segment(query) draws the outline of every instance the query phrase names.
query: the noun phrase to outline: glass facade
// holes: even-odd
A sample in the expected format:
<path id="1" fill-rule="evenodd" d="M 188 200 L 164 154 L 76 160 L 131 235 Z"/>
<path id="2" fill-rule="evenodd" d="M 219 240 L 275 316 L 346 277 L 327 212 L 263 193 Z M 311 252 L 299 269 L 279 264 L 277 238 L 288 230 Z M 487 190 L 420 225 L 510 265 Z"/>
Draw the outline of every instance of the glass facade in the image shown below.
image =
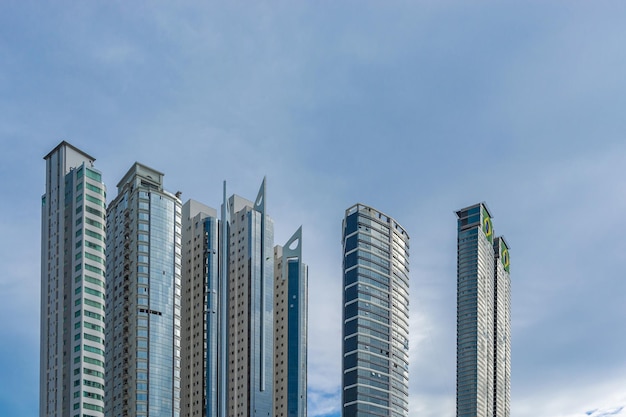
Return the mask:
<path id="1" fill-rule="evenodd" d="M 118 193 L 108 208 L 101 173 L 93 168 L 93 158 L 64 142 L 46 156 L 46 192 L 42 197 L 42 260 L 40 417 L 174 417 L 200 415 L 204 417 L 231 416 L 273 416 L 274 407 L 274 301 L 274 231 L 272 219 L 265 213 L 265 180 L 254 203 L 235 196 L 225 202 L 222 228 L 215 215 L 201 217 L 194 229 L 200 240 L 197 253 L 190 250 L 189 263 L 196 261 L 198 280 L 183 281 L 183 208 L 178 197 L 162 190 L 163 174 L 136 162 L 117 185 Z M 287 416 L 306 416 L 307 266 L 301 262 L 301 230 L 297 231 L 298 249 L 285 249 L 286 303 L 286 334 Z M 181 404 L 183 392 L 191 393 L 195 406 Z M 183 305 L 183 290 L 191 294 L 187 305 Z M 190 361 L 183 361 L 183 351 L 188 352 Z M 189 377 L 189 386 L 182 386 L 185 377 Z M 195 307 L 183 313 L 192 301 Z"/>
<path id="2" fill-rule="evenodd" d="M 131 415 L 141 417 L 180 417 L 181 361 L 181 232 L 182 211 L 180 199 L 162 190 L 162 174 L 140 164 L 135 164 L 118 185 L 118 195 L 108 211 L 109 249 L 107 256 L 107 322 L 106 371 L 107 387 L 106 416 Z"/>
<path id="3" fill-rule="evenodd" d="M 408 339 L 409 323 L 408 319 L 409 305 L 409 236 L 394 219 L 368 206 L 357 204 L 347 210 L 343 223 L 343 375 L 342 388 L 343 416 L 386 416 L 403 417 L 408 416 Z"/>
<path id="4" fill-rule="evenodd" d="M 274 309 L 274 417 L 305 417 L 307 413 L 307 363 L 308 287 L 308 268 L 302 261 L 302 231 L 300 227 L 284 246 L 275 245 L 274 252 L 275 278 Z"/>
<path id="5" fill-rule="evenodd" d="M 149 267 L 150 275 L 148 292 L 150 313 L 149 317 L 148 370 L 148 386 L 149 390 L 148 401 L 149 417 L 177 417 L 180 409 L 180 323 L 181 269 L 181 207 L 175 200 L 156 193 L 150 193 L 150 246 Z"/>
<path id="6" fill-rule="evenodd" d="M 288 333 L 287 340 L 288 346 L 287 369 L 287 416 L 292 417 L 306 417 L 306 383 L 307 369 L 306 334 L 307 330 L 306 305 L 307 299 L 305 269 L 299 258 L 287 259 L 288 300 Z"/>
<path id="7" fill-rule="evenodd" d="M 235 195 L 224 201 L 226 211 L 223 222 L 227 231 L 222 236 L 223 248 L 227 248 L 228 257 L 223 261 L 227 267 L 224 271 L 228 279 L 228 314 L 226 319 L 228 328 L 227 341 L 228 345 L 227 382 L 228 397 L 227 402 L 227 416 L 242 417 L 272 416 L 273 408 L 273 313 L 274 292 L 273 222 L 265 212 L 265 183 L 264 181 L 254 203 Z"/>
<path id="8" fill-rule="evenodd" d="M 221 226 L 216 214 L 199 218 L 196 227 L 198 251 L 190 251 L 189 260 L 199 280 L 183 281 L 183 214 L 180 198 L 163 190 L 163 174 L 136 162 L 117 185 L 118 193 L 108 208 L 102 174 L 93 167 L 93 158 L 64 142 L 46 156 L 46 192 L 42 197 L 42 257 L 40 417 L 136 417 L 225 416 L 273 416 L 274 407 L 274 301 L 274 227 L 265 210 L 265 180 L 254 203 L 235 196 L 225 201 Z M 289 304 L 285 318 L 287 400 L 285 410 L 289 416 L 306 416 L 307 266 L 301 262 L 301 230 L 297 231 L 298 249 L 286 249 L 284 276 L 287 282 L 285 302 Z M 191 396 L 183 407 L 183 392 Z M 191 294 L 183 305 L 183 292 Z M 183 352 L 190 358 L 184 363 Z"/>
<path id="9" fill-rule="evenodd" d="M 250 374 L 251 416 L 258 416 L 271 415 L 273 408 L 273 259 L 270 255 L 273 248 L 273 228 L 265 228 L 266 218 L 264 213 L 257 211 L 248 211 L 246 215 L 248 222 L 247 228 L 249 269 L 250 273 L 249 289 L 250 295 L 249 301 L 250 339 L 248 346 L 250 353 L 249 359 L 251 375 Z"/>
<path id="10" fill-rule="evenodd" d="M 204 252 L 203 261 L 205 265 L 207 290 L 206 293 L 206 349 L 205 358 L 206 380 L 206 417 L 218 417 L 219 406 L 218 405 L 218 391 L 221 387 L 219 382 L 218 341 L 220 338 L 220 331 L 218 317 L 218 292 L 222 289 L 219 287 L 218 274 L 218 259 L 217 255 L 218 245 L 218 223 L 216 218 L 206 218 L 204 221 Z"/>
<path id="11" fill-rule="evenodd" d="M 194 200 L 189 200 L 182 207 L 183 219 L 182 245 L 183 253 L 182 294 L 181 365 L 181 417 L 219 417 L 218 395 L 221 385 L 218 381 L 220 375 L 218 342 L 221 338 L 218 317 L 218 296 L 220 289 L 218 278 L 218 223 L 216 210 Z"/>
<path id="12" fill-rule="evenodd" d="M 491 216 L 485 204 L 480 203 L 458 211 L 457 282 L 457 417 L 496 416 L 510 416 L 510 407 L 507 401 L 510 396 L 510 307 L 510 281 L 508 277 L 508 250 L 502 237 L 494 238 L 494 233 Z M 506 258 L 506 272 L 503 266 Z"/>

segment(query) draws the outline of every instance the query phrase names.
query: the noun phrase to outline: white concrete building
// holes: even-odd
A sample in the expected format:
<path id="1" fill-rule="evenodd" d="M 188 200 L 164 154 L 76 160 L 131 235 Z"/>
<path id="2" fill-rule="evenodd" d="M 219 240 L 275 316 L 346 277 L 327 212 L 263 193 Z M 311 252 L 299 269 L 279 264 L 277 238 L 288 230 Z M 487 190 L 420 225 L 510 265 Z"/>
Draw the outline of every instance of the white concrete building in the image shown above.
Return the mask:
<path id="1" fill-rule="evenodd" d="M 100 172 L 93 168 L 94 158 L 64 141 L 46 155 L 46 191 L 42 198 L 41 287 L 40 398 L 40 417 L 66 417 L 87 416 L 102 417 L 104 410 L 104 357 L 105 301 L 104 297 L 105 279 L 105 189 Z"/>

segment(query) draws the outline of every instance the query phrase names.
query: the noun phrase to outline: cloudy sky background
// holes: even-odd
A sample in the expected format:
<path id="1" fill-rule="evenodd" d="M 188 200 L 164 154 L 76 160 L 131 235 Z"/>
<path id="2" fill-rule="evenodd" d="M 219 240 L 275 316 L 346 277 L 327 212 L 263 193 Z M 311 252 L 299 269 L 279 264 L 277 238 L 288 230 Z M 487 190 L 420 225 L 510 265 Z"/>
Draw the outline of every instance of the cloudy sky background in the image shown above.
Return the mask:
<path id="1" fill-rule="evenodd" d="M 36 417 L 38 411 L 40 204 L 45 178 L 44 156 L 63 139 L 96 157 L 96 167 L 103 172 L 110 201 L 116 194 L 115 184 L 136 160 L 165 172 L 165 188 L 218 208 L 224 179 L 229 191 L 253 199 L 264 174 L 268 182 L 268 209 L 275 221 L 276 244 L 283 243 L 303 224 L 305 259 L 310 269 L 309 416 L 336 416 L 340 410 L 341 222 L 346 208 L 360 201 L 395 217 L 411 235 L 411 417 L 453 416 L 455 408 L 456 245 L 455 210 L 485 200 L 494 216 L 494 230 L 511 244 L 512 304 L 512 417 L 583 417 L 626 416 L 626 285 L 625 266 L 626 194 L 626 3 L 597 1 L 508 2 L 412 1 L 232 2 L 228 3 L 144 1 L 39 2 L 3 0 L 0 11 L 0 416 Z"/>

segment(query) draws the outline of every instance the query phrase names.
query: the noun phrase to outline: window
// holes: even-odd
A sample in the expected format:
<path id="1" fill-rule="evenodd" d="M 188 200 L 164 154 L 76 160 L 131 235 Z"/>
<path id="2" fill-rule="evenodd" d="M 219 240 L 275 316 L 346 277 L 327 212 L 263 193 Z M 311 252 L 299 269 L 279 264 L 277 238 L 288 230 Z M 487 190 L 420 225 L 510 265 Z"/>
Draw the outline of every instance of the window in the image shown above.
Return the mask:
<path id="1" fill-rule="evenodd" d="M 84 397 L 97 399 L 98 400 L 103 400 L 103 396 L 99 394 L 84 391 L 83 394 Z"/>
<path id="2" fill-rule="evenodd" d="M 86 235 L 97 239 L 102 241 L 104 240 L 101 234 L 94 232 L 90 230 L 86 229 L 85 232 Z M 89 224 L 89 220 L 88 218 L 88 222 Z"/>
<path id="3" fill-rule="evenodd" d="M 85 340 L 88 340 L 93 341 L 99 343 L 101 343 L 101 338 L 96 336 L 94 336 L 86 333 L 83 335 Z"/>
<path id="4" fill-rule="evenodd" d="M 85 363 L 93 364 L 99 366 L 104 367 L 104 362 L 103 362 L 99 360 L 87 357 L 85 357 L 83 358 Z"/>
<path id="5" fill-rule="evenodd" d="M 104 283 L 100 280 L 97 279 L 90 276 L 85 276 L 85 281 L 90 283 L 95 284 L 99 286 L 104 287 Z"/>
<path id="6" fill-rule="evenodd" d="M 103 207 L 105 206 L 104 204 L 100 199 L 93 197 L 89 195 L 85 195 L 85 199 L 88 201 L 96 204 Z"/>
<path id="7" fill-rule="evenodd" d="M 101 182 L 102 181 L 101 176 L 101 174 L 95 171 L 88 168 L 87 167 L 86 172 L 87 177 L 95 180 L 99 182 Z"/>
<path id="8" fill-rule="evenodd" d="M 95 353 L 100 355 L 104 355 L 104 354 L 103 350 L 88 345 L 84 345 L 84 350 L 88 352 Z M 79 348 L 80 350 L 80 346 L 76 346 Z"/>
<path id="9" fill-rule="evenodd" d="M 102 223 L 99 222 L 88 218 L 86 218 L 85 221 L 88 224 L 101 229 L 104 229 Z M 100 212 L 96 210 L 100 215 L 102 214 Z"/>
<path id="10" fill-rule="evenodd" d="M 103 218 L 105 217 L 103 213 L 100 211 L 93 208 L 89 206 L 85 206 L 85 211 L 91 214 L 97 215 L 99 217 Z"/>
<path id="11" fill-rule="evenodd" d="M 91 272 L 93 272 L 98 274 L 104 276 L 104 272 L 99 268 L 89 265 L 90 264 L 85 264 L 85 269 Z M 78 269 L 75 270 L 78 271 Z"/>
<path id="12" fill-rule="evenodd" d="M 88 299 L 85 299 L 85 304 L 90 306 L 95 307 L 102 309 L 104 309 L 102 306 L 102 304 Z"/>
<path id="13" fill-rule="evenodd" d="M 89 183 L 87 183 L 86 186 L 86 188 L 97 193 L 102 195 L 103 194 L 103 190 L 100 188 L 96 186 Z"/>
<path id="14" fill-rule="evenodd" d="M 84 403 L 83 407 L 86 409 L 102 412 L 104 412 L 104 408 L 100 406 L 94 405 L 88 403 Z"/>
<path id="15" fill-rule="evenodd" d="M 104 264 L 104 260 L 100 257 L 89 253 L 85 253 L 85 258 Z"/>

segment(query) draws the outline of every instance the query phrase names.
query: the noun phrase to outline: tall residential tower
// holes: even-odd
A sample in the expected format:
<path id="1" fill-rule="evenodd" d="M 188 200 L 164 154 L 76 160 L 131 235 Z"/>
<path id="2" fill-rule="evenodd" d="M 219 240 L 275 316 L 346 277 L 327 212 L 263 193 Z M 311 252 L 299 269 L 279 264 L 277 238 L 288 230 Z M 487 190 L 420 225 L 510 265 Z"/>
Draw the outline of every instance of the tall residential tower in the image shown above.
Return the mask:
<path id="1" fill-rule="evenodd" d="M 182 208 L 179 198 L 163 189 L 163 174 L 136 162 L 118 184 L 118 194 L 108 210 L 107 235 L 106 386 L 106 416 L 175 417 L 180 416 L 181 362 L 181 248 Z"/>
<path id="2" fill-rule="evenodd" d="M 222 338 L 219 334 L 218 309 L 218 295 L 220 289 L 218 285 L 218 223 L 216 210 L 190 199 L 183 206 L 182 260 L 183 264 L 182 279 L 182 312 L 181 417 L 218 417 L 218 390 L 222 389 L 222 385 L 219 381 L 218 363 L 218 341 Z"/>
<path id="3" fill-rule="evenodd" d="M 234 194 L 224 203 L 225 215 L 222 220 L 223 242 L 222 240 L 223 272 L 222 280 L 227 277 L 227 340 L 228 346 L 227 369 L 227 416 L 232 417 L 271 417 L 273 412 L 273 338 L 274 268 L 273 243 L 274 233 L 273 222 L 266 212 L 265 179 L 254 202 L 249 201 Z"/>
<path id="4" fill-rule="evenodd" d="M 405 230 L 392 218 L 373 208 L 359 203 L 346 210 L 343 226 L 343 377 L 342 385 L 343 417 L 378 416 L 407 417 L 409 413 L 408 405 L 409 335 L 409 237 Z"/>
<path id="5" fill-rule="evenodd" d="M 302 234 L 300 228 L 284 246 L 273 247 L 273 222 L 265 213 L 265 181 L 254 203 L 236 195 L 226 198 L 226 184 L 220 222 L 215 210 L 193 200 L 188 201 L 183 207 L 182 333 L 182 402 L 181 417 L 272 416 L 306 417 L 307 335 L 307 267 L 302 261 Z"/>
<path id="6" fill-rule="evenodd" d="M 105 230 L 105 189 L 100 172 L 93 168 L 94 158 L 64 141 L 46 155 L 46 191 L 42 198 L 41 283 L 40 404 L 40 417 L 104 416 L 104 296 L 105 278 L 104 274 Z"/>
<path id="7" fill-rule="evenodd" d="M 278 245 L 274 247 L 275 280 L 274 295 L 274 417 L 307 417 L 307 370 L 308 272 L 307 266 L 302 261 L 302 228 L 299 228 L 283 247 Z"/>
<path id="8" fill-rule="evenodd" d="M 510 417 L 510 284 L 508 247 L 503 237 L 495 237 L 490 213 L 485 203 L 479 203 L 456 212 L 458 219 L 457 292 L 457 417 Z"/>

